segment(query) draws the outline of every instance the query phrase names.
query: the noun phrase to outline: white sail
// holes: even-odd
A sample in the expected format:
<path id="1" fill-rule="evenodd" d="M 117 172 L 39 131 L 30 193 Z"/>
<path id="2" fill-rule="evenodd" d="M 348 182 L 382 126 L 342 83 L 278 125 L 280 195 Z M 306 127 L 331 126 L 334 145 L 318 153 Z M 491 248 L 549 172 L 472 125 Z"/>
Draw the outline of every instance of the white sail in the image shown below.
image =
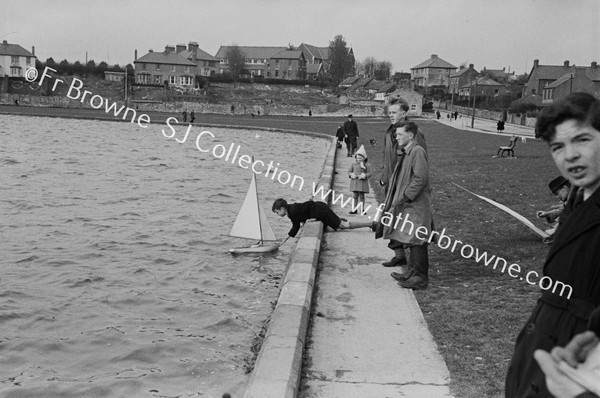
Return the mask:
<path id="1" fill-rule="evenodd" d="M 260 205 L 258 198 L 257 188 L 255 174 L 253 173 L 250 185 L 238 215 L 231 230 L 230 235 L 244 238 L 272 241 L 277 240 L 267 219 L 266 214 Z"/>

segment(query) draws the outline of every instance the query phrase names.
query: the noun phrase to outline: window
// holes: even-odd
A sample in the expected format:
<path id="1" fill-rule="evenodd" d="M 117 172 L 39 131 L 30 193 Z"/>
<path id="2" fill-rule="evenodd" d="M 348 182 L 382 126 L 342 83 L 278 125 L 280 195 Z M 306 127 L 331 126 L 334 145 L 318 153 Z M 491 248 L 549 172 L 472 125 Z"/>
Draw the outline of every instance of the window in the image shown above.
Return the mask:
<path id="1" fill-rule="evenodd" d="M 18 64 L 19 62 L 19 56 L 11 56 L 11 64 Z"/>
<path id="2" fill-rule="evenodd" d="M 160 64 L 155 64 L 155 70 L 160 70 Z"/>
<path id="3" fill-rule="evenodd" d="M 162 80 L 162 75 L 155 75 L 154 78 L 154 83 L 157 84 L 161 84 Z"/>
<path id="4" fill-rule="evenodd" d="M 185 73 L 190 73 L 190 68 L 191 67 L 187 66 L 185 68 Z"/>
<path id="5" fill-rule="evenodd" d="M 411 104 L 410 106 L 410 110 L 412 111 L 416 111 L 416 104 Z"/>
<path id="6" fill-rule="evenodd" d="M 279 75 L 279 70 L 277 70 L 279 69 L 275 70 L 275 77 L 278 77 Z"/>
<path id="7" fill-rule="evenodd" d="M 177 71 L 176 70 L 176 65 L 171 65 L 170 67 L 170 71 L 173 72 Z"/>
<path id="8" fill-rule="evenodd" d="M 180 79 L 180 84 L 183 85 L 192 85 L 192 77 L 188 76 L 181 76 Z"/>
<path id="9" fill-rule="evenodd" d="M 31 57 L 26 57 L 26 65 L 31 65 Z"/>
<path id="10" fill-rule="evenodd" d="M 177 78 L 178 77 L 170 75 L 172 76 L 169 76 L 169 83 L 172 84 L 176 84 L 177 82 Z"/>
<path id="11" fill-rule="evenodd" d="M 21 67 L 17 66 L 11 66 L 10 68 L 11 72 L 11 76 L 21 76 Z"/>
<path id="12" fill-rule="evenodd" d="M 146 70 L 146 64 L 144 63 L 141 64 L 141 69 L 144 70 Z"/>

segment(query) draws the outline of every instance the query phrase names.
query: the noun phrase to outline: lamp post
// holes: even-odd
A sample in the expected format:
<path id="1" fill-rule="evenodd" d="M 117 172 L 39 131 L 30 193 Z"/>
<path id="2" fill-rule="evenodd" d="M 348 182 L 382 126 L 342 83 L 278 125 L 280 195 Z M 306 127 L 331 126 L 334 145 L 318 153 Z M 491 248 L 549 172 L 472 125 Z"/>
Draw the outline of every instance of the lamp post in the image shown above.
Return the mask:
<path id="1" fill-rule="evenodd" d="M 477 86 L 477 82 L 476 78 L 474 82 L 475 84 L 475 89 L 473 90 L 473 83 L 471 86 L 471 91 L 473 91 L 473 103 L 472 113 L 471 128 L 474 128 L 474 114 L 475 110 L 476 94 Z"/>

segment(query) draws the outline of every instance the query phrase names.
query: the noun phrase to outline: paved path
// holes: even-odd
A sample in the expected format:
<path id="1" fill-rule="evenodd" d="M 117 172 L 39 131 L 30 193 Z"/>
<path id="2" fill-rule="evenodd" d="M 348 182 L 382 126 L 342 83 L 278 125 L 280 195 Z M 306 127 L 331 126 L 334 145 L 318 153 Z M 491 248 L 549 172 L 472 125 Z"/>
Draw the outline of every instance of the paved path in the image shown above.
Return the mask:
<path id="1" fill-rule="evenodd" d="M 439 120 L 433 117 L 431 119 L 443 124 L 462 130 L 499 135 L 513 135 L 528 137 L 535 137 L 534 128 L 515 124 L 505 123 L 505 128 L 503 133 L 497 133 L 497 121 L 488 119 L 479 118 L 475 118 L 473 128 L 471 128 L 471 122 L 472 120 L 470 116 L 463 115 L 457 119 L 451 121 L 446 116 L 448 112 L 440 110 L 441 116 Z"/>
<path id="2" fill-rule="evenodd" d="M 319 272 L 312 323 L 312 335 L 308 342 L 305 354 L 309 358 L 299 397 L 304 398 L 401 397 L 424 398 L 451 397 L 449 390 L 449 372 L 428 329 L 412 290 L 403 289 L 389 276 L 391 269 L 382 267 L 380 263 L 393 255 L 392 251 L 386 248 L 387 241 L 373 240 L 373 234 L 368 228 L 324 233 L 324 243 L 319 260 Z M 346 157 L 344 150 L 338 150 L 334 186 L 336 192 L 348 194 L 349 181 L 346 173 L 353 158 Z M 363 217 L 348 214 L 349 209 L 333 206 L 334 211 L 344 218 L 359 220 Z M 373 194 L 369 194 L 366 201 L 375 209 L 377 204 Z M 371 209 L 370 218 L 376 213 Z"/>

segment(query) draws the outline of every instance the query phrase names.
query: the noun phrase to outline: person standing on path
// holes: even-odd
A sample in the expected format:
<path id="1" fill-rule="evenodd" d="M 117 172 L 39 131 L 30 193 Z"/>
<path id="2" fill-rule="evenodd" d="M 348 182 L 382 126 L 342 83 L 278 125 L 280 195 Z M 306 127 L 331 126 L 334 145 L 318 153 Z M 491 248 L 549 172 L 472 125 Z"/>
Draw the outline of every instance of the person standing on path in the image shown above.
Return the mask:
<path id="1" fill-rule="evenodd" d="M 353 156 L 357 148 L 357 138 L 359 137 L 359 133 L 358 129 L 357 124 L 353 119 L 352 114 L 348 115 L 348 120 L 344 124 L 344 132 L 346 137 L 346 141 L 348 152 L 347 156 L 349 157 Z"/>
<path id="2" fill-rule="evenodd" d="M 400 148 L 398 148 L 395 136 L 396 129 L 404 120 L 408 106 L 395 100 L 388 108 L 388 113 L 391 124 L 386 131 L 383 142 L 383 169 L 381 177 L 379 181 L 380 185 L 384 187 L 384 191 L 387 196 L 390 184 L 390 180 L 394 171 L 397 162 L 401 161 L 404 155 Z M 391 260 L 381 263 L 385 267 L 389 267 L 404 266 L 408 263 L 403 245 L 400 245 L 395 242 L 390 241 L 388 247 L 394 251 L 394 256 Z M 425 138 L 420 129 L 417 134 L 417 143 L 426 150 Z"/>
<path id="3" fill-rule="evenodd" d="M 193 110 L 192 110 L 190 114 L 190 123 L 194 123 L 195 119 L 195 114 Z"/>
<path id="4" fill-rule="evenodd" d="M 377 227 L 376 238 L 390 239 L 389 247 L 394 250 L 398 247 L 408 248 L 410 252 L 409 260 L 410 268 L 404 273 L 392 273 L 392 277 L 399 281 L 400 287 L 415 289 L 425 289 L 428 284 L 428 271 L 429 267 L 428 250 L 428 241 L 418 236 L 418 231 L 425 229 L 424 237 L 429 236 L 432 230 L 432 222 L 431 189 L 429 183 L 429 168 L 427 154 L 424 148 L 417 144 L 418 126 L 413 122 L 402 122 L 396 129 L 396 139 L 397 145 L 404 153 L 403 159 L 398 161 L 391 178 L 382 213 L 394 215 L 392 221 L 386 225 L 381 218 Z"/>
<path id="5" fill-rule="evenodd" d="M 543 372 L 534 358 L 534 351 L 539 350 L 549 351 L 556 346 L 566 346 L 574 336 L 592 327 L 600 308 L 600 101 L 588 93 L 573 93 L 544 109 L 539 115 L 536 125 L 536 138 L 540 138 L 548 143 L 551 155 L 562 176 L 568 180 L 573 188 L 559 220 L 559 224 L 543 267 L 544 278 L 553 281 L 552 290 L 544 289 L 526 324 L 518 335 L 506 378 L 505 393 L 506 398 L 545 397 L 550 396 Z"/>
<path id="6" fill-rule="evenodd" d="M 349 189 L 353 195 L 353 209 L 349 214 L 357 214 L 357 209 L 361 210 L 360 211 L 361 216 L 364 211 L 365 193 L 369 193 L 369 184 L 368 180 L 371 176 L 371 166 L 368 162 L 366 151 L 363 144 L 355 153 L 355 162 L 350 165 L 348 172 L 350 180 L 350 185 Z"/>
<path id="7" fill-rule="evenodd" d="M 184 123 L 187 122 L 187 111 L 185 110 L 182 112 L 183 120 Z"/>

